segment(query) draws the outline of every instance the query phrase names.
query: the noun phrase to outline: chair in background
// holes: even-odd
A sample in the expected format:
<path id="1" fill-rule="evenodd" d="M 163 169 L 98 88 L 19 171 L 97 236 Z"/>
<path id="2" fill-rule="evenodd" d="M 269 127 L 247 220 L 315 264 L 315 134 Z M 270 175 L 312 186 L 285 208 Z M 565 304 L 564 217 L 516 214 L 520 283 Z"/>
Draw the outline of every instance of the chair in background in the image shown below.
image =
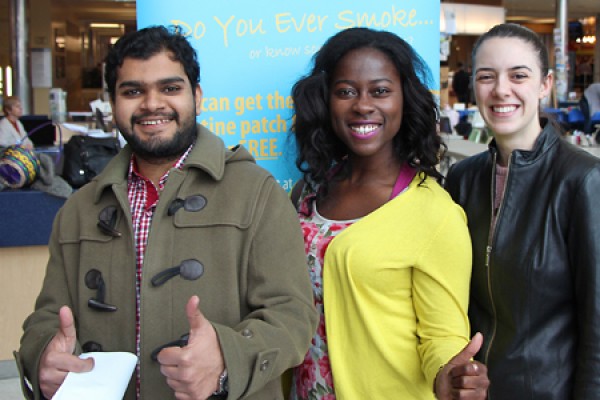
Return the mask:
<path id="1" fill-rule="evenodd" d="M 592 128 L 592 132 L 595 127 L 595 129 L 599 129 L 595 126 L 600 125 L 600 111 L 595 113 L 590 117 L 590 124 Z"/>
<path id="2" fill-rule="evenodd" d="M 590 132 L 594 138 L 597 144 L 600 144 L 600 112 L 595 112 L 590 118 L 590 128 L 591 126 Z"/>
<path id="3" fill-rule="evenodd" d="M 55 125 L 51 119 L 46 115 L 23 115 L 20 119 L 30 139 L 33 143 L 35 153 L 42 154 L 46 154 L 53 159 L 56 170 L 56 174 L 60 175 L 62 171 L 62 151 L 63 147 L 62 138 L 62 130 L 59 123 Z M 58 131 L 58 143 L 55 137 Z"/>
<path id="4" fill-rule="evenodd" d="M 600 129 L 595 126 L 600 124 L 600 111 L 595 111 L 592 116 L 592 113 L 590 109 L 589 102 L 585 94 L 581 97 L 580 104 L 580 109 L 582 110 L 585 119 L 583 131 L 587 134 L 593 134 L 597 133 L 598 129 Z"/>
<path id="5" fill-rule="evenodd" d="M 567 114 L 560 108 L 552 108 L 548 107 L 543 109 L 543 114 L 556 122 L 565 130 L 569 130 L 569 125 L 567 119 Z"/>
<path id="6" fill-rule="evenodd" d="M 569 131 L 578 130 L 583 131 L 585 126 L 585 118 L 584 114 L 580 108 L 573 108 L 567 112 L 567 123 Z"/>
<path id="7" fill-rule="evenodd" d="M 28 134 L 35 147 L 41 147 L 54 146 L 56 137 L 55 127 L 47 115 L 25 115 L 20 118 L 20 120 Z"/>

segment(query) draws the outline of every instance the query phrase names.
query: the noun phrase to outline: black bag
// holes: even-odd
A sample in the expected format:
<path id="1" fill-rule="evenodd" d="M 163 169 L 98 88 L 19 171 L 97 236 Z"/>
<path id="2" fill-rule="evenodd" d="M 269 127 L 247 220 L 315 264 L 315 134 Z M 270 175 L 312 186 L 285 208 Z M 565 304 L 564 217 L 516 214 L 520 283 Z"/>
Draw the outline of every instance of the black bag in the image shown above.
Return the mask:
<path id="1" fill-rule="evenodd" d="M 73 188 L 79 188 L 89 181 L 101 172 L 109 161 L 119 152 L 120 148 L 119 141 L 115 137 L 102 138 L 80 135 L 73 136 L 64 146 L 64 156 L 63 177 Z"/>

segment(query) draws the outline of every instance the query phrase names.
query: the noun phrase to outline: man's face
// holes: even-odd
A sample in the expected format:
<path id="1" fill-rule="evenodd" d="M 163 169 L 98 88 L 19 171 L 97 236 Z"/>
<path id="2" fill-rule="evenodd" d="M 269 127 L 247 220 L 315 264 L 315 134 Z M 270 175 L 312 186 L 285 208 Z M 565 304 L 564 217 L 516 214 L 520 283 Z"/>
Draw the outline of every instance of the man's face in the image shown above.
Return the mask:
<path id="1" fill-rule="evenodd" d="M 181 63 L 172 60 L 169 52 L 163 51 L 146 60 L 130 58 L 126 58 L 122 66 L 118 69 L 114 101 L 112 105 L 114 122 L 137 156 L 148 161 L 176 159 L 186 150 L 196 137 L 196 123 L 195 118 L 200 112 L 202 93 L 199 85 L 192 86 Z"/>

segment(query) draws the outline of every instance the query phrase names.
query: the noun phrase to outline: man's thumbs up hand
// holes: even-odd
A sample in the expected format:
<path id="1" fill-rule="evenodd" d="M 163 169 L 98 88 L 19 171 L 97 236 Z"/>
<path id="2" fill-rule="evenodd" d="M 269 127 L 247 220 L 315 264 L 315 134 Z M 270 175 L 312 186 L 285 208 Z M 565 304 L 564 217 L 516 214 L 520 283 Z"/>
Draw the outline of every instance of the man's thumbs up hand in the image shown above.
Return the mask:
<path id="1" fill-rule="evenodd" d="M 174 390 L 176 398 L 205 399 L 217 390 L 219 376 L 224 369 L 224 362 L 217 336 L 212 324 L 205 318 L 199 308 L 199 300 L 198 296 L 192 296 L 186 306 L 186 313 L 190 329 L 187 346 L 181 347 L 166 347 L 158 355 L 158 360 L 161 365 L 161 372 L 167 379 L 167 384 Z"/>
<path id="2" fill-rule="evenodd" d="M 71 309 L 64 305 L 59 311 L 59 329 L 42 354 L 40 361 L 39 376 L 40 388 L 45 398 L 52 398 L 66 377 L 68 372 L 86 372 L 93 369 L 94 363 L 92 358 L 85 359 L 81 359 L 73 354 L 77 339 L 73 315 Z"/>

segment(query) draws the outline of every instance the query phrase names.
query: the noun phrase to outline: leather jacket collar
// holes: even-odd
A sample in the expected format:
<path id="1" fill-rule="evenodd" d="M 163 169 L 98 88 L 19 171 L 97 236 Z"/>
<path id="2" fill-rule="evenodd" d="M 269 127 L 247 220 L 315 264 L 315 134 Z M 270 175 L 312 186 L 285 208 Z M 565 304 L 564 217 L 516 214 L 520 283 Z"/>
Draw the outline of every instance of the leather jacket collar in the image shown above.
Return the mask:
<path id="1" fill-rule="evenodd" d="M 511 158 L 511 163 L 514 165 L 527 165 L 535 162 L 541 158 L 557 144 L 561 137 L 556 133 L 560 130 L 552 122 L 546 119 L 541 120 L 543 128 L 542 131 L 537 138 L 533 150 L 513 150 Z M 493 158 L 497 155 L 498 150 L 495 138 L 489 143 L 488 149 Z"/>

